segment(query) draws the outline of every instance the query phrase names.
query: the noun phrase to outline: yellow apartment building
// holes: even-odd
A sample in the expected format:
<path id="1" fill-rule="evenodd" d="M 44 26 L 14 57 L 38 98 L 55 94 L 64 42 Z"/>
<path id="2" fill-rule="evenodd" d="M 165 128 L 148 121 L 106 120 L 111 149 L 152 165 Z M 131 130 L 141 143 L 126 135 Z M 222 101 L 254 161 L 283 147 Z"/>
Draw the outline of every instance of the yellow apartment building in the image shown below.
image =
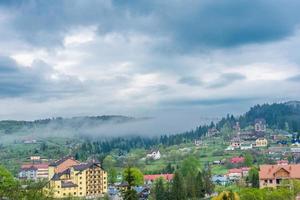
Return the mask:
<path id="1" fill-rule="evenodd" d="M 100 163 L 95 161 L 91 161 L 86 163 L 81 163 L 75 160 L 71 157 L 66 157 L 49 165 L 49 183 L 46 188 L 51 191 L 51 193 L 55 198 L 76 197 L 94 198 L 101 197 L 107 192 L 107 173 L 101 168 Z"/>

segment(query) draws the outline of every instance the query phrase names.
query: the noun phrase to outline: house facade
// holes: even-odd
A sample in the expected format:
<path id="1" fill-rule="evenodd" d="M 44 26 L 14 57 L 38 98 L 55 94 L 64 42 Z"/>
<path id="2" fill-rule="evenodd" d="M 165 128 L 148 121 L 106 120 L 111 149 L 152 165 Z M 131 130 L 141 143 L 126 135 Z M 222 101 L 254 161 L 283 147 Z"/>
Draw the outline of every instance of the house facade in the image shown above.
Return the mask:
<path id="1" fill-rule="evenodd" d="M 149 152 L 146 157 L 154 160 L 159 160 L 161 157 L 160 151 L 158 150 L 153 150 Z"/>
<path id="2" fill-rule="evenodd" d="M 261 165 L 260 167 L 259 176 L 260 188 L 271 187 L 275 187 L 280 186 L 283 180 L 296 179 L 300 180 L 300 164 L 289 164 L 291 165 L 285 164 L 279 164 L 277 165 Z"/>
<path id="3" fill-rule="evenodd" d="M 167 181 L 170 182 L 172 179 L 173 181 L 174 174 L 155 174 L 151 175 L 144 175 L 144 181 L 146 185 L 150 185 L 151 184 L 156 180 L 160 178 L 162 178 Z"/>
<path id="4" fill-rule="evenodd" d="M 50 190 L 53 194 L 54 198 L 63 198 L 71 196 L 75 197 L 94 198 L 102 197 L 107 191 L 107 173 L 101 168 L 100 163 L 96 161 L 92 161 L 84 163 L 79 162 L 70 157 L 66 157 L 53 163 L 49 165 L 49 182 L 46 189 Z"/>
<path id="5" fill-rule="evenodd" d="M 255 142 L 256 147 L 267 147 L 268 145 L 268 143 L 267 139 L 263 138 L 258 138 Z"/>
<path id="6" fill-rule="evenodd" d="M 241 167 L 243 168 L 239 168 L 229 169 L 229 170 L 227 174 L 228 179 L 233 181 L 238 180 L 239 180 L 244 177 L 248 176 L 248 175 L 250 168 L 248 167 Z"/>
<path id="7" fill-rule="evenodd" d="M 265 132 L 266 130 L 266 123 L 265 119 L 256 119 L 254 125 L 255 131 L 258 132 Z"/>
<path id="8" fill-rule="evenodd" d="M 33 180 L 48 179 L 48 164 L 46 163 L 41 163 L 37 164 L 31 163 L 33 164 L 24 164 L 22 165 L 19 173 L 18 176 L 20 179 Z"/>

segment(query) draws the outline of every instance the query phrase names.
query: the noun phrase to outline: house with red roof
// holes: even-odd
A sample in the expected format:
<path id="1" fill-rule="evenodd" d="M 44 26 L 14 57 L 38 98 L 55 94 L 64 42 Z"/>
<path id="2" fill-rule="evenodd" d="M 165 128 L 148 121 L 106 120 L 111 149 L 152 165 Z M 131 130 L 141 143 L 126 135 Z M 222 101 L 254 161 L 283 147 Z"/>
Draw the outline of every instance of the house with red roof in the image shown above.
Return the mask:
<path id="1" fill-rule="evenodd" d="M 233 164 L 243 163 L 245 161 L 244 157 L 234 157 L 230 159 L 230 162 Z"/>
<path id="2" fill-rule="evenodd" d="M 19 178 L 22 179 L 32 180 L 43 179 L 48 179 L 48 163 L 33 163 L 29 164 L 23 164 L 21 167 L 19 174 Z"/>
<path id="3" fill-rule="evenodd" d="M 239 180 L 244 177 L 248 176 L 248 175 L 250 168 L 248 167 L 244 167 L 240 168 L 237 168 L 229 169 L 227 175 L 228 179 L 231 180 Z"/>
<path id="4" fill-rule="evenodd" d="M 275 165 L 261 165 L 260 167 L 259 176 L 260 188 L 270 187 L 274 187 L 274 188 L 280 185 L 283 180 L 296 179 L 300 180 L 300 164 L 293 164 L 285 165 L 287 164 L 280 165 L 282 164 L 279 164 Z"/>
<path id="5" fill-rule="evenodd" d="M 165 180 L 169 182 L 173 179 L 174 175 L 175 174 L 155 174 L 151 175 L 144 175 L 144 180 L 145 184 L 152 184 L 153 182 L 161 177 Z"/>

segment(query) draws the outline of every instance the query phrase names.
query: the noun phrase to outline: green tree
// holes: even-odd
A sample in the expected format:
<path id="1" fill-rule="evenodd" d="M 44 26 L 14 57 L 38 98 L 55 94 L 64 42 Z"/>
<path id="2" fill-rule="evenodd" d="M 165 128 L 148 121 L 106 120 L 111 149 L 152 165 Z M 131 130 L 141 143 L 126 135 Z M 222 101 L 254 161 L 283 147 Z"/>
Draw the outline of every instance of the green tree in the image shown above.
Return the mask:
<path id="1" fill-rule="evenodd" d="M 199 171 L 196 177 L 196 197 L 199 198 L 203 198 L 205 195 L 205 190 L 204 185 L 203 176 L 201 172 L 202 171 Z"/>
<path id="2" fill-rule="evenodd" d="M 114 184 L 117 180 L 117 170 L 115 168 L 111 168 L 108 172 L 108 177 L 109 183 L 110 183 Z"/>
<path id="3" fill-rule="evenodd" d="M 19 191 L 16 191 L 17 186 L 17 182 L 14 179 L 12 175 L 7 169 L 2 166 L 0 166 L 0 199 L 6 197 L 10 198 L 11 197 L 17 194 L 15 193 Z"/>
<path id="4" fill-rule="evenodd" d="M 157 200 L 166 200 L 166 193 L 164 185 L 164 181 L 162 177 L 161 177 L 155 182 L 154 189 L 154 199 Z"/>
<path id="5" fill-rule="evenodd" d="M 145 184 L 144 183 L 144 176 L 142 172 L 137 168 L 133 167 L 127 167 L 123 172 L 123 180 L 127 181 L 129 185 L 133 186 L 137 186 Z"/>
<path id="6" fill-rule="evenodd" d="M 107 171 L 108 171 L 115 166 L 116 162 L 116 160 L 110 155 L 109 155 L 105 157 L 102 164 L 103 168 Z"/>
<path id="7" fill-rule="evenodd" d="M 180 171 L 183 176 L 185 177 L 189 174 L 191 174 L 195 176 L 196 176 L 198 171 L 200 170 L 200 165 L 201 167 L 199 160 L 197 159 L 193 156 L 189 156 L 188 158 L 184 159 L 180 167 Z"/>
<path id="8" fill-rule="evenodd" d="M 253 157 L 250 153 L 246 153 L 245 157 L 244 155 L 245 161 L 244 162 L 247 167 L 251 167 L 253 164 Z"/>
<path id="9" fill-rule="evenodd" d="M 138 178 L 135 174 L 136 168 L 133 168 L 129 166 L 129 167 L 126 168 L 123 173 L 123 178 L 128 184 L 127 190 L 124 192 L 123 193 L 123 199 L 126 200 L 138 200 L 138 196 L 136 191 L 132 188 L 135 186 L 136 186 L 136 182 L 137 182 L 136 178 Z"/>
<path id="10" fill-rule="evenodd" d="M 250 186 L 254 188 L 259 188 L 259 173 L 257 169 L 255 168 L 251 168 L 249 171 L 249 173 L 247 179 L 248 184 L 252 185 Z"/>
<path id="11" fill-rule="evenodd" d="M 204 190 L 206 194 L 212 194 L 214 190 L 214 185 L 212 181 L 212 179 L 211 170 L 209 166 L 208 166 L 204 169 L 203 174 L 204 186 Z"/>
<path id="12" fill-rule="evenodd" d="M 188 198 L 191 199 L 196 199 L 197 193 L 197 189 L 198 189 L 196 185 L 196 177 L 191 173 L 189 173 L 186 178 L 185 183 L 186 193 Z"/>
<path id="13" fill-rule="evenodd" d="M 181 172 L 176 171 L 174 176 L 172 184 L 171 191 L 172 200 L 184 200 L 188 199 L 186 198 L 186 194 L 184 188 L 183 178 L 181 174 L 179 173 Z"/>

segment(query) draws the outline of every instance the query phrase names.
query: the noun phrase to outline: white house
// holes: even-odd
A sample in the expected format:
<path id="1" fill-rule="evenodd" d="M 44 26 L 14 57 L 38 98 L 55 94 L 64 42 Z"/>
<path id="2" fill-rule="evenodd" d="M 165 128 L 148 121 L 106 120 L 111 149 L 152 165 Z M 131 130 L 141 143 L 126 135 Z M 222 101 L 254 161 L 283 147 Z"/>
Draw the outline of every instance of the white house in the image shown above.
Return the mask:
<path id="1" fill-rule="evenodd" d="M 147 155 L 146 157 L 154 160 L 159 160 L 161 157 L 160 151 L 158 150 L 151 150 Z"/>

